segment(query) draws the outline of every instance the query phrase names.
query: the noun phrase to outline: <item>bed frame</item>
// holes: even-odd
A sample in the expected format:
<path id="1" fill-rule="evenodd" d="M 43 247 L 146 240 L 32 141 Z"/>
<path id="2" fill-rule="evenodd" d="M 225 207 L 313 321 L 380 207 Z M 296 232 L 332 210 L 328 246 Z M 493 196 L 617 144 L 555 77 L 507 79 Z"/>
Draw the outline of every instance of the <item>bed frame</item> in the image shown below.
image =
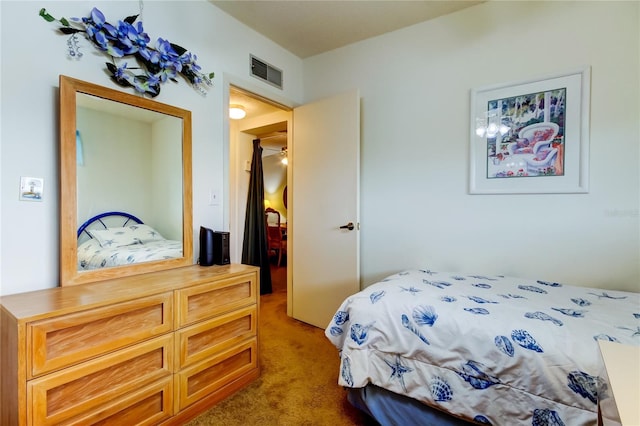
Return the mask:
<path id="1" fill-rule="evenodd" d="M 113 211 L 99 214 L 91 218 L 85 222 L 78 228 L 77 232 L 78 244 L 89 239 L 93 238 L 89 232 L 92 229 L 106 229 L 114 227 L 123 227 L 131 222 L 135 222 L 137 224 L 143 224 L 142 220 L 131 214 L 124 212 Z M 83 241 L 80 240 L 82 236 Z"/>

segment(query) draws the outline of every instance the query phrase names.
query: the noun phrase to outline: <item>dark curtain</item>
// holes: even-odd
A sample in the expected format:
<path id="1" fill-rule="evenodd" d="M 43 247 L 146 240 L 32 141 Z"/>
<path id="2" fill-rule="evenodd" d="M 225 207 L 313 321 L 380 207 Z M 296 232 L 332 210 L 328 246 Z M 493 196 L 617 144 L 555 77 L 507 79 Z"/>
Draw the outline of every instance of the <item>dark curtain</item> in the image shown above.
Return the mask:
<path id="1" fill-rule="evenodd" d="M 242 257 L 242 263 L 260 267 L 260 294 L 265 294 L 272 293 L 272 285 L 267 247 L 267 234 L 264 207 L 264 183 L 262 159 L 262 153 L 263 149 L 260 145 L 260 138 L 253 140 L 253 152 L 246 210 L 244 235 Z"/>

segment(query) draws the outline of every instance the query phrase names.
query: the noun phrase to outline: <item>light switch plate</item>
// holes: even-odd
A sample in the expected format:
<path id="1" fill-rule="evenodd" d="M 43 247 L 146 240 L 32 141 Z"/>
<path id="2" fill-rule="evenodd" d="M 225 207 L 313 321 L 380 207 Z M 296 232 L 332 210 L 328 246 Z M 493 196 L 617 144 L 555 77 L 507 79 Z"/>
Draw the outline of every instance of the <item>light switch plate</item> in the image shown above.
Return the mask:
<path id="1" fill-rule="evenodd" d="M 209 192 L 209 205 L 220 205 L 220 192 L 217 190 L 211 189 Z"/>

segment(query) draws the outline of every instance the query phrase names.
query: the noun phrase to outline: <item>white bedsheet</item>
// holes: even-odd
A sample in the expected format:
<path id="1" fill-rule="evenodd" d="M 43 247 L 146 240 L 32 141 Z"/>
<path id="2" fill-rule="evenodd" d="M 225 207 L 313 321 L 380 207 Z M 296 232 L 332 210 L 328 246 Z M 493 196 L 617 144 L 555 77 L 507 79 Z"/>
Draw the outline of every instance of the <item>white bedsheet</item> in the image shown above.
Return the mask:
<path id="1" fill-rule="evenodd" d="M 640 294 L 578 287 L 549 282 L 508 277 L 445 273 L 426 270 L 412 270 L 396 274 L 345 299 L 324 334 L 340 350 L 341 366 L 338 383 L 343 386 L 358 388 L 371 383 L 399 394 L 404 394 L 465 419 L 496 425 L 596 425 L 597 399 L 605 396 L 601 377 L 604 371 L 596 339 L 603 339 L 640 346 Z"/>
<path id="2" fill-rule="evenodd" d="M 78 269 L 79 271 L 124 265 L 135 263 L 144 262 L 182 257 L 182 242 L 171 240 L 157 240 L 145 242 L 141 244 L 135 244 L 114 248 L 106 247 L 102 247 L 96 239 L 91 239 L 81 244 L 78 248 Z"/>

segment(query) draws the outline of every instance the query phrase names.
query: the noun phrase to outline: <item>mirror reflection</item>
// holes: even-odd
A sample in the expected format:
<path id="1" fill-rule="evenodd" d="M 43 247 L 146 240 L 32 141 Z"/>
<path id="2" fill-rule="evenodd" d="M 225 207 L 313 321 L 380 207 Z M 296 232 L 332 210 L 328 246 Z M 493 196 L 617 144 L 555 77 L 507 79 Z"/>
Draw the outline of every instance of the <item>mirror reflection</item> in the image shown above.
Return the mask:
<path id="1" fill-rule="evenodd" d="M 77 97 L 76 121 L 77 189 L 78 219 L 83 223 L 89 222 L 78 236 L 78 271 L 182 257 L 182 152 L 181 147 L 182 119 L 79 93 Z M 138 219 L 117 215 L 103 215 L 107 212 L 125 212 Z"/>
<path id="2" fill-rule="evenodd" d="M 188 265 L 192 264 L 191 171 L 191 112 L 147 99 L 62 76 L 60 80 L 61 156 L 61 285 L 71 285 Z"/>

